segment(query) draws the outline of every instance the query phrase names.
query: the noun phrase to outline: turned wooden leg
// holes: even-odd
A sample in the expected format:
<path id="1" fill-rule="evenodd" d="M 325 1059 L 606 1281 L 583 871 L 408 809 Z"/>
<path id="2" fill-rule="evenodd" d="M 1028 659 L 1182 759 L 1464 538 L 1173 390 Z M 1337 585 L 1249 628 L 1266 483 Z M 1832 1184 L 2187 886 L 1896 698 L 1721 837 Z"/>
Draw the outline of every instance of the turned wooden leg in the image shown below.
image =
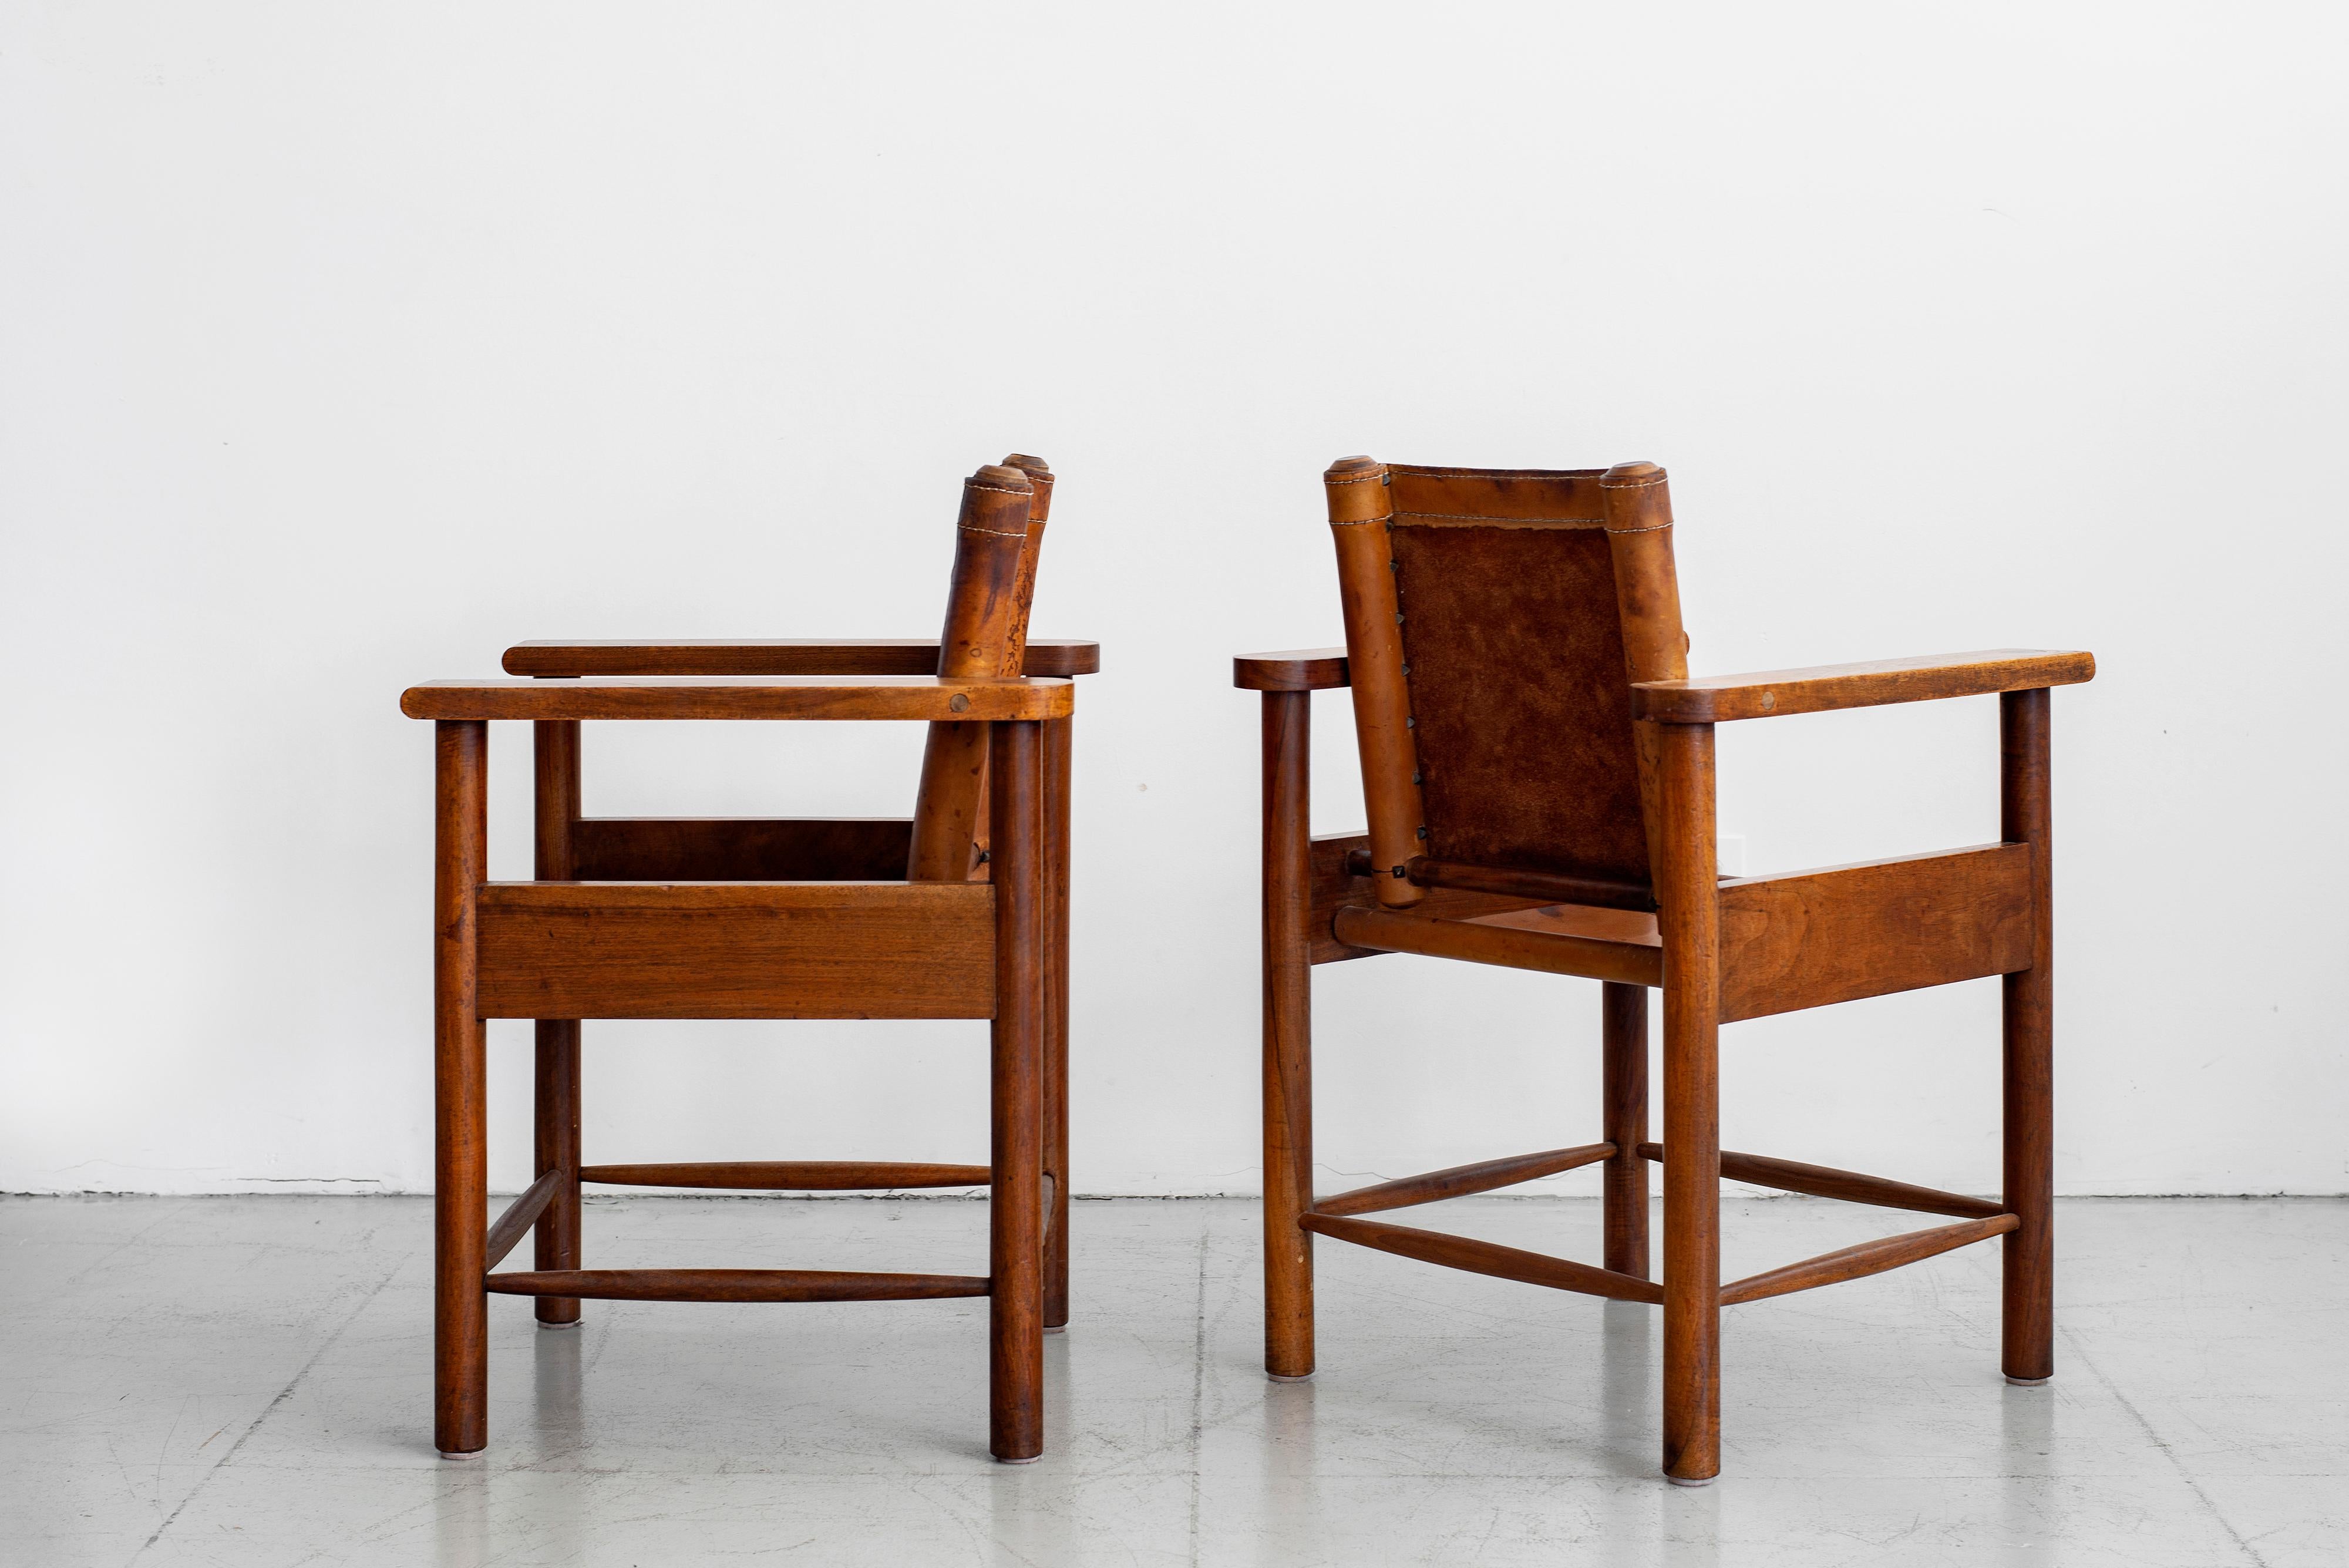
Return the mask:
<path id="1" fill-rule="evenodd" d="M 1648 1139 L 1648 999 L 1645 986 L 1602 982 L 1602 1090 L 1605 1139 L 1617 1148 L 1604 1167 L 1604 1264 L 1609 1270 L 1643 1279 L 1650 1277 L 1650 1250 L 1647 1162 L 1638 1151 Z"/>
<path id="2" fill-rule="evenodd" d="M 481 721 L 436 723 L 435 987 L 435 1446 L 449 1458 L 475 1454 L 486 1446 L 486 1292 L 483 1284 L 486 1230 L 486 1088 L 484 1032 L 476 1004 L 477 892 L 485 877 L 487 724 Z"/>
<path id="3" fill-rule="evenodd" d="M 558 1170 L 565 1177 L 533 1229 L 534 1267 L 541 1271 L 581 1268 L 580 1021 L 539 1020 L 535 1025 L 534 1126 L 536 1175 Z M 580 725 L 574 720 L 534 722 L 535 808 L 534 877 L 543 881 L 572 878 L 572 829 L 580 814 Z M 581 1321 L 581 1306 L 575 1298 L 543 1296 L 534 1301 L 536 1321 L 546 1327 L 570 1327 Z"/>
<path id="4" fill-rule="evenodd" d="M 1663 865 L 1658 885 L 1664 962 L 1664 1247 L 1663 1465 L 1668 1479 L 1682 1484 L 1703 1484 L 1719 1473 L 1720 1415 L 1719 1323 L 1718 931 L 1713 726 L 1663 724 L 1658 735 Z"/>
<path id="5" fill-rule="evenodd" d="M 1262 1087 L 1267 1371 L 1277 1379 L 1309 1377 L 1315 1367 L 1312 1237 L 1299 1223 L 1312 1203 L 1310 1037 L 1309 755 L 1310 692 L 1267 691 L 1262 698 L 1263 798 L 1263 988 Z"/>
<path id="6" fill-rule="evenodd" d="M 1069 1168 L 1070 1107 L 1068 1096 L 1069 1039 L 1070 841 L 1073 719 L 1050 722 L 1041 726 L 1044 759 L 1043 827 L 1045 920 L 1046 1008 L 1043 1071 L 1045 1200 L 1043 1277 L 1043 1322 L 1048 1332 L 1064 1327 L 1070 1319 Z"/>
<path id="7" fill-rule="evenodd" d="M 995 723 L 990 746 L 990 852 L 996 902 L 996 1001 L 991 1036 L 990 1338 L 990 1451 L 1000 1460 L 1026 1463 L 1042 1452 L 1042 1282 L 1041 1165 L 1043 1155 L 1042 1058 L 1046 1012 L 1040 747 L 1036 722 Z"/>
<path id="8" fill-rule="evenodd" d="M 2052 854 L 2050 771 L 2050 691 L 2041 689 L 2004 693 L 2001 699 L 2002 839 L 2032 845 L 2033 966 L 2003 977 L 2003 1203 L 2022 1222 L 2002 1241 L 2002 1371 L 2011 1383 L 2045 1382 L 2054 1372 Z"/>

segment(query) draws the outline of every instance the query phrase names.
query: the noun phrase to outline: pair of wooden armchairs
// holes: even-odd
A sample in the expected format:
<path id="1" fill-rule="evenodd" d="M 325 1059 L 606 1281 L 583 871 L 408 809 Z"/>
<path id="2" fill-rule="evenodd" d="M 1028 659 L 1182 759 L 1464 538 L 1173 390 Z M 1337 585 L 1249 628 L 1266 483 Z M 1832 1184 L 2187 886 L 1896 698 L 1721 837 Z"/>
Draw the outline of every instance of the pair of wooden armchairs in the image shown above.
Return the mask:
<path id="1" fill-rule="evenodd" d="M 2052 965 L 2048 689 L 2092 678 L 2088 654 L 2017 650 L 1688 680 L 1664 471 L 1649 464 L 1547 472 L 1402 467 L 1350 458 L 1326 474 L 1347 645 L 1237 659 L 1236 683 L 1262 693 L 1266 1369 L 1283 1380 L 1314 1372 L 1312 1238 L 1326 1235 L 1424 1262 L 1664 1309 L 1663 1467 L 1671 1480 L 1701 1485 L 1719 1473 L 1719 1308 L 1870 1274 L 1991 1237 L 2004 1237 L 2003 1372 L 2019 1384 L 2052 1375 Z M 405 695 L 405 712 L 438 721 L 436 1443 L 455 1457 L 485 1444 L 485 1293 L 533 1294 L 543 1324 L 576 1322 L 579 1298 L 792 1301 L 989 1297 L 992 1453 L 1013 1462 L 1040 1454 L 1040 1333 L 1067 1320 L 1067 890 L 1071 677 L 1098 668 L 1092 643 L 1029 643 L 1024 628 L 1052 480 L 1041 462 L 1017 455 L 968 481 L 945 633 L 939 643 L 527 643 L 508 651 L 509 681 L 430 683 Z M 991 1017 L 992 1163 L 582 1166 L 578 1140 L 578 1020 L 593 1017 Z M 1601 981 L 1604 1125 L 1599 1141 L 1315 1196 L 1311 1168 L 1310 971 L 1316 964 L 1413 951 Z M 1717 1047 L 1721 1023 L 1990 975 L 2004 976 L 2004 1192 L 1994 1201 L 1719 1147 Z M 2002 702 L 2002 842 L 1785 877 L 1720 878 L 1715 863 L 1713 726 L 1727 721 L 1995 692 Z M 932 725 L 914 818 L 893 823 L 623 821 L 579 815 L 577 725 L 585 719 L 926 719 Z M 578 1267 L 581 1182 L 789 1189 L 989 1185 L 990 1272 L 979 1277 L 764 1271 L 594 1271 Z M 1722 1179 L 1957 1219 L 1724 1284 L 1718 1276 Z M 1594 1266 L 1363 1217 L 1603 1164 L 1605 1258 Z M 538 1019 L 538 1182 L 485 1228 L 481 1019 Z M 528 718 L 537 724 L 538 880 L 489 884 L 482 867 L 485 721 Z M 1369 831 L 1315 839 L 1307 817 L 1309 696 L 1351 688 Z M 1663 1138 L 1649 1142 L 1647 990 L 1663 992 Z M 1664 1165 L 1663 1277 L 1651 1278 L 1647 1165 Z M 536 1271 L 490 1272 L 534 1227 Z"/>

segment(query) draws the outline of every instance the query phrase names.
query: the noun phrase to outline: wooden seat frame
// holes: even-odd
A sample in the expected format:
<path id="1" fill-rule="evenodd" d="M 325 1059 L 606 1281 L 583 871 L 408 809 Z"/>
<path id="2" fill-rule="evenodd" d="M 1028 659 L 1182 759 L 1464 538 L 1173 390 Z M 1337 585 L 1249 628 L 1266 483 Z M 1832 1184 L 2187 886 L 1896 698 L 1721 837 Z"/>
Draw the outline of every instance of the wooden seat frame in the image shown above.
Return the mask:
<path id="1" fill-rule="evenodd" d="M 1042 1452 L 1041 1334 L 1068 1322 L 1068 896 L 1074 676 L 1099 670 L 1096 643 L 1025 639 L 1025 582 L 1010 657 L 1023 674 L 952 676 L 955 610 L 943 639 L 523 642 L 502 659 L 516 679 L 424 683 L 403 694 L 402 712 L 436 725 L 435 999 L 436 1165 L 435 1446 L 448 1458 L 477 1455 L 487 1443 L 486 1295 L 531 1295 L 542 1327 L 575 1325 L 583 1299 L 773 1303 L 989 1297 L 990 1452 L 1016 1463 Z M 984 1165 L 870 1161 L 583 1164 L 580 1137 L 580 1022 L 589 1018 L 962 1018 L 991 1020 L 990 1163 Z M 595 818 L 581 812 L 580 725 L 588 720 L 925 721 L 932 725 L 931 754 L 967 757 L 975 770 L 952 829 L 986 846 L 965 879 L 958 852 L 947 879 L 907 879 L 924 818 Z M 581 1185 L 598 1183 L 704 1189 L 857 1190 L 987 1186 L 990 1196 L 989 1272 L 973 1276 L 766 1269 L 582 1269 Z M 536 1020 L 535 1181 L 487 1224 L 485 1019 Z M 534 726 L 535 880 L 486 879 L 487 724 L 502 719 Z M 535 1232 L 534 1269 L 492 1273 L 523 1236 Z"/>
<path id="2" fill-rule="evenodd" d="M 1425 483 L 1536 483 L 1573 498 L 1614 545 L 1653 883 L 1444 862 L 1416 852 L 1407 815 L 1381 808 L 1382 779 L 1404 813 L 1419 811 L 1403 683 L 1354 693 L 1371 832 L 1314 837 L 1308 824 L 1310 693 L 1355 684 L 1364 654 L 1391 672 L 1402 658 L 1387 535 L 1397 526 L 1388 466 L 1353 458 L 1329 473 L 1350 646 L 1239 657 L 1235 684 L 1262 693 L 1263 1121 L 1267 1372 L 1299 1379 L 1315 1371 L 1312 1241 L 1315 1234 L 1500 1278 L 1664 1307 L 1663 1467 L 1673 1482 L 1701 1485 L 1719 1474 L 1719 1308 L 1872 1274 L 1996 1235 L 2004 1240 L 2002 1367 L 2010 1382 L 2042 1383 L 2053 1375 L 2052 969 L 2049 688 L 2093 678 L 2087 653 L 2008 650 L 1686 680 L 1663 470 L 1647 464 L 1556 472 L 1393 469 Z M 1310 976 L 1313 966 L 1405 951 L 1602 981 L 1602 1138 L 1590 1144 L 1485 1161 L 1319 1198 L 1313 1194 Z M 1989 975 L 2003 976 L 2004 1194 L 1998 1202 L 1718 1147 L 1718 1032 L 1720 1023 Z M 1714 728 L 1720 722 L 1995 692 L 2001 702 L 2001 843 L 1784 876 L 1722 879 L 1715 873 Z M 1961 1221 L 1870 1241 L 1724 1284 L 1719 1278 L 1719 1182 L 1723 1179 L 1954 1218 Z M 1499 1189 L 1594 1163 L 1604 1166 L 1603 1267 L 1361 1217 Z M 1664 1137 L 1648 1140 L 1648 988 L 1663 992 Z M 1664 1167 L 1662 1280 L 1651 1279 L 1647 1164 Z"/>

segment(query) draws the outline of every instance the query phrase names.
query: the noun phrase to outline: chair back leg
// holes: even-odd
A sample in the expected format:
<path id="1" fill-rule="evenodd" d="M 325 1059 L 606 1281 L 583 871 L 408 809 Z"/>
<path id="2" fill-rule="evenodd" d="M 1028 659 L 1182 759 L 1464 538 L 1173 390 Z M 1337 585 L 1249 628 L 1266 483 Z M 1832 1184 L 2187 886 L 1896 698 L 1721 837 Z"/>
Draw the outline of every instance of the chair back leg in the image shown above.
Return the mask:
<path id="1" fill-rule="evenodd" d="M 540 1020 L 535 1023 L 534 1107 L 534 1167 L 537 1177 L 560 1172 L 560 1182 L 533 1231 L 533 1266 L 540 1271 L 574 1271 L 582 1267 L 580 1100 L 580 1050 L 582 1025 L 578 1020 Z M 581 815 L 580 725 L 576 721 L 543 721 L 533 723 L 535 829 L 534 876 L 537 880 L 569 880 L 573 876 L 573 826 Z M 581 1322 L 580 1303 L 574 1297 L 541 1296 L 534 1301 L 535 1318 L 543 1327 L 570 1327 Z"/>
<path id="2" fill-rule="evenodd" d="M 1070 832 L 1073 720 L 1061 720 L 1043 724 L 1044 792 L 1046 1032 L 1043 1069 L 1044 1142 L 1047 1210 L 1044 1220 L 1044 1325 L 1048 1331 L 1064 1328 L 1070 1319 L 1069 1161 L 1070 1114 L 1068 1089 L 1070 992 L 1069 959 L 1071 853 Z"/>
<path id="3" fill-rule="evenodd" d="M 1604 1264 L 1608 1270 L 1642 1279 L 1650 1278 L 1650 1238 L 1647 1163 L 1640 1149 L 1648 1140 L 1648 998 L 1646 986 L 1602 981 L 1602 1066 L 1603 1139 L 1615 1147 L 1603 1169 Z"/>

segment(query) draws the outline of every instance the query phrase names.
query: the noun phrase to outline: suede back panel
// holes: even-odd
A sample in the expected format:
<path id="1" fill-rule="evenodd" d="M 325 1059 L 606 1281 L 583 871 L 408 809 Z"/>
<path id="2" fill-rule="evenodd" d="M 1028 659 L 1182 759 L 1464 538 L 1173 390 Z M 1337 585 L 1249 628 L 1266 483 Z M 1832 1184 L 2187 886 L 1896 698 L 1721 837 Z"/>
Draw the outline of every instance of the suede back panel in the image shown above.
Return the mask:
<path id="1" fill-rule="evenodd" d="M 1540 870 L 1643 883 L 1651 881 L 1627 671 L 1609 536 L 1593 524 L 1541 526 L 1490 493 L 1472 498 L 1492 511 L 1435 513 L 1446 497 L 1429 494 L 1425 524 L 1398 514 L 1392 536 L 1403 617 L 1402 642 L 1425 809 L 1427 857 L 1489 867 Z"/>

